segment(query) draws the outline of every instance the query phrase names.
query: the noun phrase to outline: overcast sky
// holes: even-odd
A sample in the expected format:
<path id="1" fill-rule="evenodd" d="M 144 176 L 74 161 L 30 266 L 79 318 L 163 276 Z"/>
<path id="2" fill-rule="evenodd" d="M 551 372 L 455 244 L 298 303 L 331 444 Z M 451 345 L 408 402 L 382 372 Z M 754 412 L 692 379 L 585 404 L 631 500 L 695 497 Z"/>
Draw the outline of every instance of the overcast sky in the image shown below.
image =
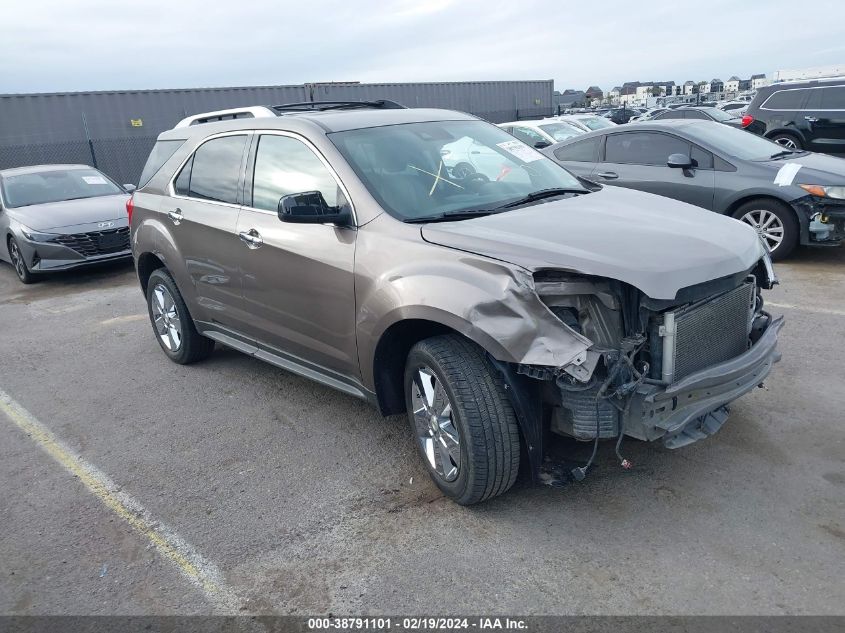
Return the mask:
<path id="1" fill-rule="evenodd" d="M 4 0 L 0 28 L 0 93 L 286 84 L 321 81 L 389 82 L 536 79 L 554 78 L 556 89 L 597 85 L 606 90 L 627 80 L 704 80 L 793 68 L 845 63 L 845 0 L 777 0 L 623 1 L 447 0 L 322 0 L 217 2 L 213 0 L 142 0 L 135 2 L 92 0 Z"/>

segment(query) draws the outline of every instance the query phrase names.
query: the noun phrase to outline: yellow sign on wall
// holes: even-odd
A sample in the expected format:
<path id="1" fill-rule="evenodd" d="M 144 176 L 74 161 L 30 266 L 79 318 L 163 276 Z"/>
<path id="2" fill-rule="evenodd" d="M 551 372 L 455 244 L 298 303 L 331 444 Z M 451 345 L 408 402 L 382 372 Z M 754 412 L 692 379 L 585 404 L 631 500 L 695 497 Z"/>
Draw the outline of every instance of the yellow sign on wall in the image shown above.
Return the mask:
<path id="1" fill-rule="evenodd" d="M 140 119 L 130 119 L 130 123 L 132 127 L 142 127 L 143 125 L 143 120 L 139 118 Z"/>

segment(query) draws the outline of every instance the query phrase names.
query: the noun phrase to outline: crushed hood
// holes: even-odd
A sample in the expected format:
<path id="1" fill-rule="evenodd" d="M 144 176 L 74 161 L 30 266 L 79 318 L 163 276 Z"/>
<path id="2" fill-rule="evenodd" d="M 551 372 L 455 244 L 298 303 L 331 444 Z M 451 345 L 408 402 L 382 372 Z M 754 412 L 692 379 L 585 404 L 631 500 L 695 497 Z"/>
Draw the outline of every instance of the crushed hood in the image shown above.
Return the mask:
<path id="1" fill-rule="evenodd" d="M 19 207 L 9 209 L 10 214 L 21 223 L 34 230 L 48 232 L 59 229 L 71 229 L 73 226 L 127 218 L 125 206 L 129 194 L 116 194 L 118 195 L 101 196 Z"/>
<path id="2" fill-rule="evenodd" d="M 570 198 L 552 200 L 502 213 L 468 220 L 426 224 L 421 229 L 423 239 L 431 243 L 490 257 L 533 270 L 548 268 L 562 269 L 619 280 L 630 284 L 654 299 L 673 299 L 681 288 L 726 276 L 748 269 L 764 254 L 764 248 L 752 228 L 734 219 L 667 198 L 617 187 L 604 187 L 601 191 Z"/>

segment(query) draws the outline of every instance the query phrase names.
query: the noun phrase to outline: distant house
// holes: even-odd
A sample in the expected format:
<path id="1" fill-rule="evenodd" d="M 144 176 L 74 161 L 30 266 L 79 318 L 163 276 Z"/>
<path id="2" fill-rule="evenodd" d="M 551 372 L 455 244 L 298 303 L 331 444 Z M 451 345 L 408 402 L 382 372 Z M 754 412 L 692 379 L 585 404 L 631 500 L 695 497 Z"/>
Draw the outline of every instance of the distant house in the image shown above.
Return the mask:
<path id="1" fill-rule="evenodd" d="M 692 81 L 686 81 L 683 85 L 683 95 L 694 95 L 697 91 L 697 84 Z"/>
<path id="2" fill-rule="evenodd" d="M 616 86 L 610 91 L 609 96 L 612 105 L 618 105 L 620 100 L 621 91 L 621 87 Z"/>
<path id="3" fill-rule="evenodd" d="M 769 82 L 764 74 L 755 74 L 751 76 L 751 89 L 756 90 L 769 84 Z"/>
<path id="4" fill-rule="evenodd" d="M 745 80 L 740 80 L 739 85 L 739 90 L 740 92 L 752 90 L 752 83 L 751 79 L 743 79 Z"/>
<path id="5" fill-rule="evenodd" d="M 724 91 L 724 82 L 720 79 L 717 78 L 710 81 L 710 88 L 709 92 L 714 93 L 719 93 Z"/>
<path id="6" fill-rule="evenodd" d="M 731 76 L 729 80 L 724 83 L 724 91 L 728 93 L 736 93 L 740 90 L 739 85 L 741 80 L 736 76 Z"/>
<path id="7" fill-rule="evenodd" d="M 603 91 L 599 87 L 595 86 L 590 86 L 585 92 L 586 97 L 590 99 L 591 101 L 595 100 L 600 101 L 603 99 Z"/>

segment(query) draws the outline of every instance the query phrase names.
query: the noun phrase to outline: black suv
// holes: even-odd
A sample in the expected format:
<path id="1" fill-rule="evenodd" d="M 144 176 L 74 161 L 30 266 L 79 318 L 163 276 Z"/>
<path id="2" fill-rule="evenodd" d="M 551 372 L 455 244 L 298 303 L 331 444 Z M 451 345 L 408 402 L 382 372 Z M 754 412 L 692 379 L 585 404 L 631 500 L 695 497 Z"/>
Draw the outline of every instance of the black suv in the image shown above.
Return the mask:
<path id="1" fill-rule="evenodd" d="M 768 138 L 790 149 L 802 149 L 836 155 L 845 156 L 845 78 L 838 79 L 805 81 L 773 84 L 759 89 L 742 120 L 742 127 L 751 132 Z"/>

